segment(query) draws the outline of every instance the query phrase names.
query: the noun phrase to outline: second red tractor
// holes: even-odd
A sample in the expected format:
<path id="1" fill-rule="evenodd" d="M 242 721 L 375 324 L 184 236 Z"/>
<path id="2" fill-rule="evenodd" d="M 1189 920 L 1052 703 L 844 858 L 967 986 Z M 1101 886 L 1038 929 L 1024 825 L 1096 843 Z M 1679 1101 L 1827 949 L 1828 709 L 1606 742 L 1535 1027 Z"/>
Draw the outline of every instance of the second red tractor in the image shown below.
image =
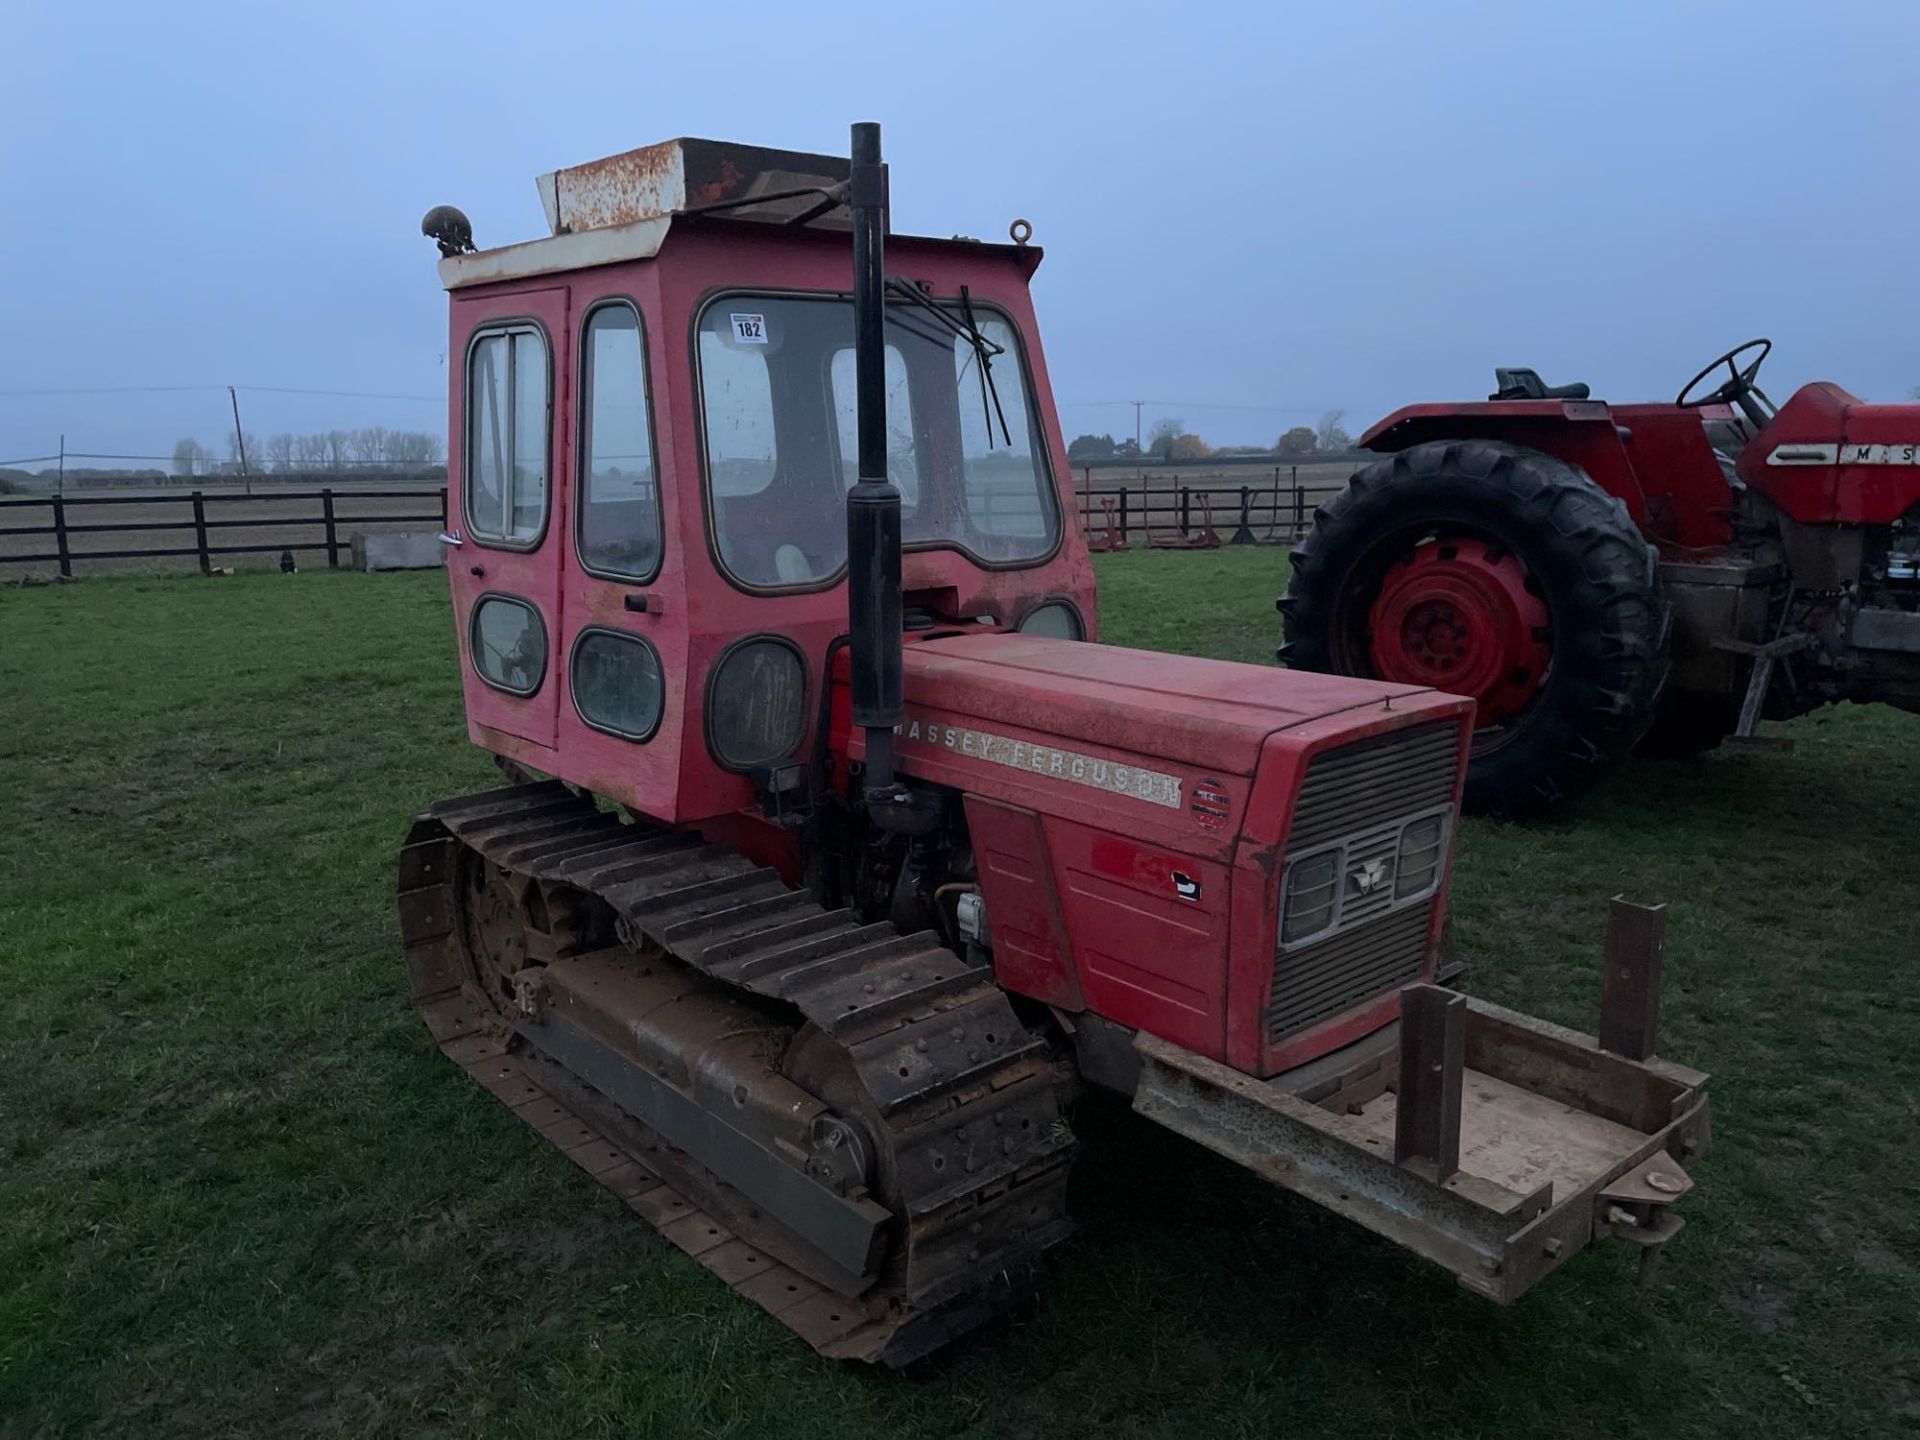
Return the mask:
<path id="1" fill-rule="evenodd" d="M 1292 667 L 1424 684 L 1473 697 L 1478 710 L 1465 806 L 1504 817 L 1536 812 L 1579 791 L 1636 749 L 1686 755 L 1837 700 L 1881 701 L 1920 711 L 1920 405 L 1865 403 L 1833 383 L 1808 383 L 1777 409 L 1756 382 L 1772 342 L 1755 339 L 1712 361 L 1669 403 L 1614 405 L 1591 399 L 1587 385 L 1546 386 L 1532 369 L 1497 369 L 1497 392 L 1483 403 L 1409 405 L 1374 425 L 1360 443 L 1381 455 L 1320 510 L 1293 558 L 1281 655 Z"/>

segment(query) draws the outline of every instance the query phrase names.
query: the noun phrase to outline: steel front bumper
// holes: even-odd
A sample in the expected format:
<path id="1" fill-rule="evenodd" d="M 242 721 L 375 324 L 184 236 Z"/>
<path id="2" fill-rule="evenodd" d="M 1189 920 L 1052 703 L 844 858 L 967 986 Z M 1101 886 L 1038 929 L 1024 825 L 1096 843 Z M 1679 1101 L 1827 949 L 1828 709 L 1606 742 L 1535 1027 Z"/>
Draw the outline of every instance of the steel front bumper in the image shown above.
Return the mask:
<path id="1" fill-rule="evenodd" d="M 1648 1261 L 1683 1223 L 1668 1208 L 1693 1186 L 1684 1168 L 1711 1139 L 1706 1075 L 1658 1058 L 1632 1059 L 1601 1047 L 1600 1040 L 1434 986 L 1410 986 L 1399 1026 L 1291 1074 L 1263 1082 L 1145 1033 L 1134 1042 L 1143 1062 L 1133 1108 L 1151 1119 L 1445 1267 L 1473 1291 L 1509 1303 L 1597 1238 L 1627 1238 Z"/>

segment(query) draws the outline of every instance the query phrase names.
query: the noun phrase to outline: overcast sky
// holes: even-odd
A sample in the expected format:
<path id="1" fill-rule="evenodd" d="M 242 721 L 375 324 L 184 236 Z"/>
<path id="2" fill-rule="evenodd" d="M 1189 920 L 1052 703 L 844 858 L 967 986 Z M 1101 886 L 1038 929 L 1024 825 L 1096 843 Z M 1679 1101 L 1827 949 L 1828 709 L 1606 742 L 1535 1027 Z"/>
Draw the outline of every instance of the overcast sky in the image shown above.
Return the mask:
<path id="1" fill-rule="evenodd" d="M 1495 364 L 1525 364 L 1616 399 L 1666 398 L 1716 351 L 1763 332 L 1778 344 L 1765 379 L 1777 398 L 1806 378 L 1831 378 L 1872 399 L 1902 399 L 1919 381 L 1915 161 L 1920 5 L 1795 3 L 1051 5 L 567 5 L 468 0 L 288 5 L 6 0 L 0 20 L 0 459 L 70 450 L 166 452 L 182 434 L 225 446 L 225 391 L 44 395 L 45 389 L 245 385 L 426 397 L 444 394 L 444 300 L 418 219 L 431 203 L 460 204 L 485 246 L 543 233 L 534 174 L 682 133 L 843 153 L 852 119 L 883 122 L 899 230 L 998 237 L 1013 216 L 1028 216 L 1048 254 L 1035 289 L 1065 431 L 1132 429 L 1136 396 L 1216 443 L 1259 443 L 1338 405 L 1355 429 L 1401 402 L 1484 395 Z M 441 429 L 445 410 L 428 400 L 300 396 L 242 391 L 249 432 L 365 425 Z"/>

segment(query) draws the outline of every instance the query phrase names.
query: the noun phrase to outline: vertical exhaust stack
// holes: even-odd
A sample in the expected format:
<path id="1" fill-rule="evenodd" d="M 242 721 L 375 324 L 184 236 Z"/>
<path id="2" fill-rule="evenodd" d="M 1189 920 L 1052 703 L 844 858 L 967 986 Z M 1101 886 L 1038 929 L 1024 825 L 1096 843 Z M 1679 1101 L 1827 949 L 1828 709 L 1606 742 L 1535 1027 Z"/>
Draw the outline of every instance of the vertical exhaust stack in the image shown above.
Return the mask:
<path id="1" fill-rule="evenodd" d="M 851 719 L 865 733 L 867 802 L 881 810 L 903 803 L 893 775 L 894 728 L 903 717 L 902 683 L 901 494 L 888 478 L 884 346 L 884 242 L 888 227 L 886 170 L 882 161 L 879 124 L 865 121 L 852 126 L 850 189 L 853 233 L 858 480 L 848 494 L 849 625 L 851 652 Z"/>

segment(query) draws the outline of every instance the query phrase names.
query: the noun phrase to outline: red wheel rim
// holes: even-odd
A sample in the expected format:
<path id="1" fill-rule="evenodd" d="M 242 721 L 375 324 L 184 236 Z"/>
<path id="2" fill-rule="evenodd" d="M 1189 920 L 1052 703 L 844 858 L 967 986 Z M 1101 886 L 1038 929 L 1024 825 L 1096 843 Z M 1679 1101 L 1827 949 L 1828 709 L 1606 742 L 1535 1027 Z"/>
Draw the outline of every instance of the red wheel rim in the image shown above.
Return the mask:
<path id="1" fill-rule="evenodd" d="M 1502 724 L 1519 714 L 1540 690 L 1551 656 L 1545 601 L 1528 588 L 1526 568 L 1512 552 L 1478 539 L 1449 539 L 1424 544 L 1389 569 L 1369 612 L 1369 653 L 1375 673 L 1382 678 L 1428 686 L 1476 699 L 1478 727 Z"/>

